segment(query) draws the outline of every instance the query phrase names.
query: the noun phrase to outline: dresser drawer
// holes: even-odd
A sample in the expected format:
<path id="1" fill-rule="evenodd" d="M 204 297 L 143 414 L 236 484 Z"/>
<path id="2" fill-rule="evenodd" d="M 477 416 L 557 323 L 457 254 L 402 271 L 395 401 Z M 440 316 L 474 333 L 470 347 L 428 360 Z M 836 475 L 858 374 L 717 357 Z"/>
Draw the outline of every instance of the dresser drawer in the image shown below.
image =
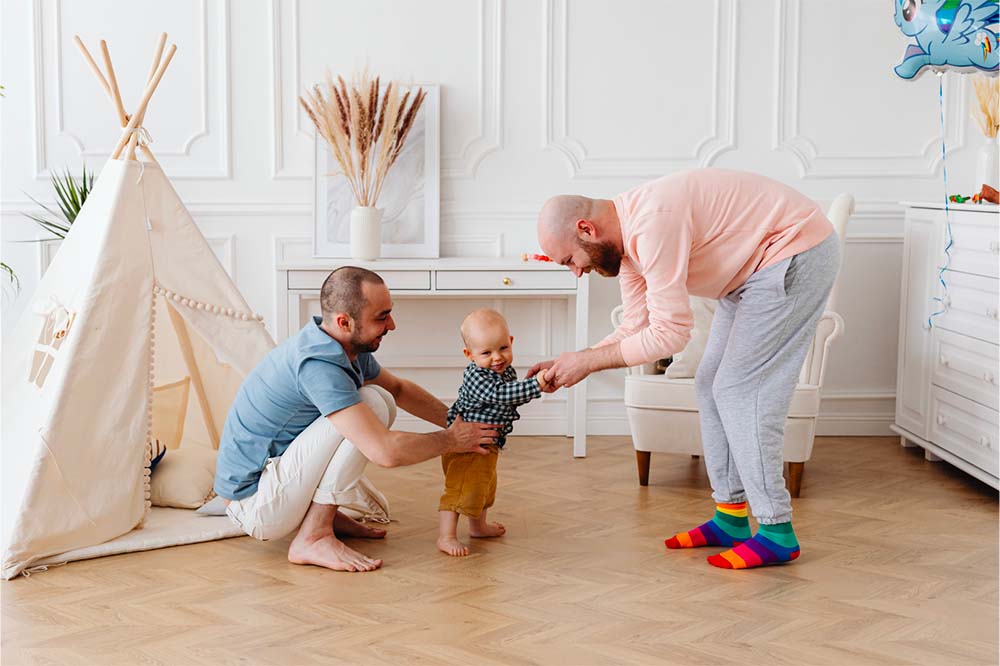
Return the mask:
<path id="1" fill-rule="evenodd" d="M 996 278 L 998 277 L 998 259 L 1000 259 L 1000 216 L 994 211 L 981 213 L 964 211 L 951 212 L 953 245 L 950 251 L 952 258 L 950 267 L 952 270 Z"/>
<path id="2" fill-rule="evenodd" d="M 577 278 L 569 271 L 529 271 L 458 270 L 454 271 L 436 271 L 436 289 L 441 290 L 492 290 L 504 288 L 514 290 L 576 290 Z"/>
<path id="3" fill-rule="evenodd" d="M 998 476 L 998 427 L 1000 423 L 998 412 L 971 401 L 938 387 L 932 387 L 930 441 L 994 476 Z"/>
<path id="4" fill-rule="evenodd" d="M 431 279 L 429 270 L 387 270 L 377 272 L 384 281 L 390 290 L 430 290 Z M 330 272 L 325 270 L 297 270 L 288 272 L 288 288 L 291 289 L 319 291 Z"/>
<path id="5" fill-rule="evenodd" d="M 998 279 L 945 271 L 944 279 L 948 286 L 945 302 L 945 312 L 934 319 L 934 324 L 942 328 L 973 337 L 995 344 L 1000 343 L 1000 319 L 998 319 Z M 938 294 L 943 292 L 943 288 L 939 288 Z"/>
<path id="6" fill-rule="evenodd" d="M 944 388 L 993 409 L 998 409 L 998 400 L 1000 396 L 998 389 L 998 346 L 949 331 L 937 328 L 934 335 L 932 362 L 932 381 L 934 385 Z"/>

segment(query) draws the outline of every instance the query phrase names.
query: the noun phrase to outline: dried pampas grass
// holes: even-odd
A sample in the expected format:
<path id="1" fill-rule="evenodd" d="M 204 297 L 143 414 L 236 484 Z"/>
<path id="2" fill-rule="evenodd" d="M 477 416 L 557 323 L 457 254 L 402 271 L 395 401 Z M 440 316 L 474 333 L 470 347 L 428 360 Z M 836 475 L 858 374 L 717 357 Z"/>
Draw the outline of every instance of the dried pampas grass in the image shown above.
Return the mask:
<path id="1" fill-rule="evenodd" d="M 974 110 L 973 114 L 983 133 L 986 137 L 993 138 L 997 137 L 1000 126 L 1000 80 L 996 76 L 990 77 L 983 75 L 975 75 L 973 82 L 978 105 Z"/>
<path id="2" fill-rule="evenodd" d="M 352 189 L 358 206 L 375 206 L 387 175 L 399 156 L 426 95 L 422 89 L 408 90 L 400 94 L 401 84 L 391 80 L 382 91 L 380 77 L 371 78 L 366 68 L 361 74 L 354 77 L 349 85 L 339 75 L 335 82 L 329 73 L 323 86 L 317 85 L 298 99 L 319 133 L 324 138 Z"/>

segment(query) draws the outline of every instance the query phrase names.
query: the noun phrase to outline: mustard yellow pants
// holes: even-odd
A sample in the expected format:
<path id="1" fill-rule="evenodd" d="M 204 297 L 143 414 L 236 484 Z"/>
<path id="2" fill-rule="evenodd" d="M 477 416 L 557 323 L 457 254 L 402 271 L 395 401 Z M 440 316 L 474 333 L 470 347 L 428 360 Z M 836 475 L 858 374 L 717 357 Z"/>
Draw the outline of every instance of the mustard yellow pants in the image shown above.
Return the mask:
<path id="1" fill-rule="evenodd" d="M 445 454 L 441 456 L 442 466 L 445 476 L 445 490 L 440 500 L 439 511 L 452 511 L 473 518 L 478 518 L 484 510 L 490 508 L 494 504 L 497 482 L 497 466 L 499 451 L 498 447 L 489 447 L 490 452 L 486 455 L 471 453 Z"/>

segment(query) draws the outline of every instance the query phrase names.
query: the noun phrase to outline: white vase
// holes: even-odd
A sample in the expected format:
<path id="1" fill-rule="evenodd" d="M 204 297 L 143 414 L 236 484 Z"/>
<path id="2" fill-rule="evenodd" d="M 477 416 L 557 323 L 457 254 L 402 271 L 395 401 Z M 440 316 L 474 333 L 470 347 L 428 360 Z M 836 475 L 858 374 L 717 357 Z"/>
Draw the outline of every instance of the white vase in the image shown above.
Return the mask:
<path id="1" fill-rule="evenodd" d="M 352 258 L 359 260 L 369 261 L 379 259 L 381 246 L 381 221 L 384 210 L 379 208 L 358 206 L 351 211 L 350 222 L 350 246 Z"/>
<path id="2" fill-rule="evenodd" d="M 976 181 L 974 185 L 974 191 L 978 193 L 984 183 L 995 189 L 999 189 L 998 185 L 1000 180 L 1000 162 L 1000 144 L 998 144 L 998 137 L 986 138 L 977 153 L 976 166 Z"/>

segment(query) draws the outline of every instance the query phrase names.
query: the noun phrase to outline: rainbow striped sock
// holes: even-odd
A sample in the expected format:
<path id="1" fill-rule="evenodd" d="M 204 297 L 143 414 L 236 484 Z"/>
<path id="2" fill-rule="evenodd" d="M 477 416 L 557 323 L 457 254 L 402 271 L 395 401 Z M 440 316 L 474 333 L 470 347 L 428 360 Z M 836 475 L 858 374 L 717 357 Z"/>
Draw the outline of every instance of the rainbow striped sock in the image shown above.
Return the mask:
<path id="1" fill-rule="evenodd" d="M 758 533 L 750 539 L 732 549 L 708 557 L 707 561 L 714 566 L 729 569 L 745 569 L 784 563 L 797 559 L 800 554 L 800 548 L 790 522 L 771 525 L 760 525 Z"/>
<path id="2" fill-rule="evenodd" d="M 747 514 L 747 502 L 717 504 L 714 517 L 709 521 L 687 532 L 679 533 L 665 540 L 666 547 L 672 549 L 688 548 L 706 546 L 719 546 L 732 547 L 750 538 L 751 534 Z"/>

